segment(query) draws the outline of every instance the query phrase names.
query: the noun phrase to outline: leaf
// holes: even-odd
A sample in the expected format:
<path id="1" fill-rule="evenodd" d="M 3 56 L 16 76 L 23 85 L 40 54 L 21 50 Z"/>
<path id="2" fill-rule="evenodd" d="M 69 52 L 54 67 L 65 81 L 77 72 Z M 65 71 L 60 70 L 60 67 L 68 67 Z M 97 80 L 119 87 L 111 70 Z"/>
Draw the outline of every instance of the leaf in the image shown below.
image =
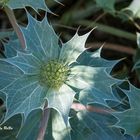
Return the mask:
<path id="1" fill-rule="evenodd" d="M 19 39 L 18 39 L 16 34 L 14 34 L 16 33 L 12 31 L 8 31 L 6 32 L 1 32 L 0 39 L 9 38 L 9 41 L 5 43 L 6 42 L 2 42 L 4 47 L 4 51 L 3 52 L 6 57 L 11 57 L 16 56 L 17 50 L 19 51 L 23 51 L 22 47 L 21 47 Z"/>
<path id="2" fill-rule="evenodd" d="M 40 59 L 47 61 L 52 58 L 58 58 L 60 50 L 60 48 L 58 44 L 59 39 L 58 38 L 58 37 L 51 26 L 48 22 L 47 17 L 46 17 L 40 22 L 36 20 L 28 13 L 27 15 L 28 17 L 29 22 L 27 27 L 26 28 L 22 28 L 22 31 L 25 38 L 27 48 L 25 49 L 29 51 L 38 58 L 42 58 Z"/>
<path id="3" fill-rule="evenodd" d="M 140 50 L 140 33 L 137 33 L 137 41 L 138 47 Z"/>
<path id="4" fill-rule="evenodd" d="M 62 116 L 66 125 L 68 124 L 68 117 L 71 106 L 72 105 L 75 94 L 75 91 L 70 88 L 70 87 L 65 84 L 63 84 L 63 85 L 60 89 L 59 91 L 52 90 L 48 91 L 48 94 L 46 95 L 46 99 L 48 99 L 48 106 L 49 108 L 53 108 L 57 110 Z"/>
<path id="5" fill-rule="evenodd" d="M 21 121 L 22 119 L 20 115 L 17 115 L 11 118 L 5 123 L 1 125 L 0 126 L 0 139 L 2 140 L 6 140 L 10 139 L 11 140 L 15 140 L 18 132 L 20 128 L 21 124 Z"/>
<path id="6" fill-rule="evenodd" d="M 3 56 L 1 52 L 0 53 L 0 58 L 4 57 Z"/>
<path id="7" fill-rule="evenodd" d="M 129 88 L 129 83 L 126 81 L 120 84 L 116 85 L 113 86 L 112 91 L 117 99 L 120 101 L 118 102 L 116 102 L 109 100 L 107 102 L 110 107 L 116 111 L 123 111 L 130 108 L 129 100 L 127 96 L 122 90 L 123 89 L 128 90 Z"/>
<path id="8" fill-rule="evenodd" d="M 108 70 L 110 69 L 109 73 L 110 71 L 111 73 L 112 68 L 120 61 L 116 60 L 112 60 L 110 61 L 105 59 L 101 57 L 101 52 L 103 47 L 102 47 L 97 50 L 93 52 L 85 51 L 77 58 L 77 62 L 82 65 L 85 65 L 95 67 L 101 67 L 108 68 Z"/>
<path id="9" fill-rule="evenodd" d="M 42 114 L 42 110 L 37 109 L 37 110 L 32 111 L 27 118 L 24 124 L 22 124 L 21 128 L 17 135 L 17 139 L 24 140 L 29 140 L 33 139 L 33 140 L 37 139 L 38 134 L 39 132 L 39 128 Z"/>
<path id="10" fill-rule="evenodd" d="M 14 34 L 10 36 L 9 39 L 8 43 L 4 43 L 4 53 L 6 57 L 13 57 L 17 55 L 17 51 L 23 52 L 23 50 L 20 44 L 20 42 L 16 35 Z"/>
<path id="11" fill-rule="evenodd" d="M 6 6 L 7 6 L 11 9 L 19 9 L 24 8 L 28 6 L 31 7 L 36 11 L 38 11 L 38 9 L 43 9 L 41 10 L 49 11 L 50 13 L 50 11 L 46 5 L 45 2 L 45 0 L 35 0 L 37 1 L 31 0 L 8 0 L 8 2 L 6 2 Z"/>
<path id="12" fill-rule="evenodd" d="M 54 110 L 51 110 L 51 113 L 47 129 L 45 137 L 45 139 L 54 140 L 71 140 L 71 136 L 70 133 L 71 127 L 69 126 L 66 127 L 66 126 L 62 118 L 59 113 Z"/>
<path id="13" fill-rule="evenodd" d="M 1 126 L 2 130 L 0 130 L 0 139 L 2 140 L 6 140 L 8 139 L 13 140 L 17 139 L 24 140 L 37 139 L 37 137 L 39 129 L 38 130 L 39 126 L 42 112 L 41 110 L 34 110 L 36 111 L 32 111 L 27 118 L 27 119 L 23 125 L 22 123 L 22 119 L 21 115 L 16 115 L 8 120 L 8 121 Z M 8 127 L 9 127 L 9 130 L 3 129 L 7 127 Z"/>
<path id="14" fill-rule="evenodd" d="M 47 129 L 45 134 L 45 138 L 43 139 L 45 139 L 54 140 L 52 139 L 59 140 L 71 140 L 70 131 L 70 126 L 67 126 L 67 128 L 63 120 L 63 119 L 58 112 L 52 109 L 51 108 L 51 113 L 49 119 L 48 126 L 47 124 Z M 21 129 L 17 137 L 18 139 L 22 140 L 26 140 L 37 139 L 38 134 L 39 130 L 41 117 L 42 113 L 42 110 L 35 110 L 31 112 L 22 128 Z"/>
<path id="15" fill-rule="evenodd" d="M 6 95 L 4 93 L 0 92 L 0 98 L 4 103 L 6 99 Z M 3 104 L 2 103 L 2 105 L 3 105 Z"/>
<path id="16" fill-rule="evenodd" d="M 112 13 L 110 12 L 115 12 L 115 7 L 114 9 L 115 1 L 116 0 L 96 0 L 96 4 L 100 7 L 104 9 L 106 11 Z"/>
<path id="17" fill-rule="evenodd" d="M 133 0 L 130 5 L 126 8 L 123 10 L 126 10 L 132 12 L 132 17 L 136 18 L 140 18 L 140 1 L 138 0 Z"/>
<path id="18" fill-rule="evenodd" d="M 0 59 L 0 81 L 1 81 L 0 85 L 0 89 L 4 88 L 5 87 L 15 80 L 18 78 L 16 77 L 20 77 L 22 73 L 22 71 L 16 68 L 12 65 L 9 64 L 9 63 L 2 61 L 5 59 Z"/>
<path id="19" fill-rule="evenodd" d="M 15 140 L 15 139 L 26 140 L 37 139 L 38 134 L 39 132 L 40 122 L 42 115 L 42 110 L 35 110 L 31 112 L 27 118 L 24 124 L 21 124 L 22 120 L 21 116 L 20 115 L 16 115 L 10 119 L 0 127 L 3 128 L 5 126 L 13 128 L 12 130 L 0 130 L 0 139 L 3 140 L 8 140 L 6 139 Z M 45 135 L 45 139 L 54 140 L 52 139 L 59 140 L 71 140 L 70 131 L 70 127 L 66 126 L 64 122 L 62 117 L 61 117 L 59 113 L 54 110 L 51 109 L 51 113 L 50 118 L 49 120 L 47 129 Z"/>
<path id="20" fill-rule="evenodd" d="M 76 33 L 71 40 L 64 44 L 63 45 L 60 53 L 60 57 L 59 59 L 63 62 L 67 62 L 69 64 L 73 63 L 81 53 L 85 50 L 86 50 L 85 45 L 85 43 L 88 37 L 91 32 L 88 33 L 82 36 L 80 36 Z"/>
<path id="21" fill-rule="evenodd" d="M 139 79 L 140 81 L 140 35 L 138 32 L 137 34 L 137 40 L 138 50 L 137 48 L 136 52 L 134 56 L 134 60 L 133 58 L 134 64 L 133 69 L 135 69 L 137 73 Z"/>
<path id="22" fill-rule="evenodd" d="M 70 122 L 72 129 L 71 133 L 72 139 L 73 140 L 93 140 L 93 139 L 98 140 L 106 139 L 109 140 L 126 140 L 124 136 L 121 133 L 120 129 L 115 128 L 111 127 L 116 121 L 115 117 L 114 117 L 108 113 L 99 112 L 95 112 L 84 110 L 82 111 L 77 112 L 77 114 L 72 116 L 70 119 Z M 91 107 L 101 109 L 102 110 L 104 108 L 102 107 L 102 109 L 100 108 L 101 106 L 99 106 L 96 104 L 92 105 L 91 106 Z"/>
<path id="23" fill-rule="evenodd" d="M 13 35 L 13 31 L 4 31 L 2 32 L 1 30 L 0 35 L 0 40 L 6 38 L 4 37 L 8 37 L 12 35 Z"/>
<path id="24" fill-rule="evenodd" d="M 42 109 L 44 108 L 44 104 L 45 100 L 44 99 L 46 94 L 44 89 L 38 84 L 38 80 L 37 77 L 24 75 L 17 79 L 8 86 L 1 90 L 2 92 L 6 94 L 7 97 L 6 102 L 7 111 L 5 117 L 5 121 L 12 117 L 13 116 L 20 113 L 24 115 L 25 120 L 31 111 L 39 108 Z"/>
<path id="25" fill-rule="evenodd" d="M 129 99 L 130 105 L 130 109 L 126 110 L 122 112 L 117 112 L 113 113 L 115 117 L 119 118 L 118 119 L 118 122 L 113 126 L 118 127 L 119 127 L 124 129 L 126 134 L 129 134 L 135 136 L 135 137 L 139 135 L 140 118 L 139 116 L 140 116 L 139 112 L 140 112 L 139 104 L 140 98 L 140 89 L 138 89 L 132 85 L 130 85 L 130 90 L 126 91 L 125 92 Z"/>
<path id="26" fill-rule="evenodd" d="M 33 55 L 28 53 L 17 52 L 17 56 L 11 58 L 7 58 L 5 61 L 12 64 L 17 65 L 20 70 L 21 68 L 22 72 L 23 70 L 25 74 L 30 74 L 34 75 L 32 74 L 37 74 L 39 73 L 39 69 L 37 69 L 38 66 L 38 68 L 40 67 L 41 63 L 42 62 Z"/>
<path id="27" fill-rule="evenodd" d="M 113 95 L 112 88 L 113 85 L 121 81 L 110 76 L 110 73 L 115 64 L 119 62 L 117 61 L 109 61 L 102 58 L 100 54 L 101 54 L 101 49 L 98 49 L 98 50 L 92 53 L 93 52 L 88 52 L 86 51 L 79 56 L 77 60 L 79 66 L 75 66 L 73 71 L 75 72 L 78 71 L 78 76 L 74 74 L 74 77 L 69 83 L 71 86 L 76 85 L 76 87 L 80 88 L 84 88 L 82 87 L 86 88 L 80 92 L 77 96 L 77 98 L 81 103 L 85 105 L 91 103 L 95 103 L 95 102 L 100 104 L 107 105 L 106 102 L 106 100 L 114 100 L 118 101 L 116 97 Z M 82 66 L 86 65 L 86 69 Z"/>

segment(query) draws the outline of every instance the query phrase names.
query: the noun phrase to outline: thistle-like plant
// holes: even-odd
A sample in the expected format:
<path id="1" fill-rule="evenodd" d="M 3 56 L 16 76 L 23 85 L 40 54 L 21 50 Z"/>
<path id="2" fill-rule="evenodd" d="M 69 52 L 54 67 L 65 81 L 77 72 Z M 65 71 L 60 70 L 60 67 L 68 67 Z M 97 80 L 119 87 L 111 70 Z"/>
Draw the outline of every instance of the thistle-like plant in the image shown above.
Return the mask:
<path id="1" fill-rule="evenodd" d="M 27 6 L 31 7 L 36 11 L 42 9 L 48 12 L 49 10 L 45 4 L 45 0 L 0 0 L 0 2 L 8 16 L 17 35 L 17 37 L 13 32 L 7 44 L 3 44 L 5 49 L 4 54 L 6 57 L 0 59 L 0 98 L 2 98 L 5 104 L 0 109 L 0 117 L 2 117 L 2 122 L 0 126 L 0 140 L 13 140 L 17 139 L 22 140 L 66 140 L 92 140 L 99 140 L 103 139 L 112 140 L 112 139 L 121 140 L 135 139 L 139 140 L 139 109 L 140 90 L 129 84 L 126 85 L 120 80 L 113 78 L 110 74 L 114 65 L 119 61 L 107 61 L 101 57 L 101 48 L 94 52 L 88 51 L 85 47 L 86 40 L 92 31 L 84 35 L 80 36 L 76 33 L 71 40 L 65 43 L 62 42 L 54 31 L 51 25 L 49 24 L 46 16 L 42 21 L 35 20 L 27 11 L 28 23 L 27 28 L 18 26 L 12 9 L 23 8 Z M 115 11 L 114 10 L 114 2 L 106 7 L 106 1 L 103 7 Z M 138 53 L 137 51 L 135 69 L 139 70 L 139 57 L 137 57 Z M 2 110 L 6 105 L 6 114 L 1 114 Z M 98 4 L 102 7 L 102 1 L 98 0 Z M 11 130 L 6 131 L 5 127 L 9 126 Z M 139 33 L 137 41 L 139 44 Z M 130 136 L 124 134 L 126 134 L 132 135 Z"/>
<path id="2" fill-rule="evenodd" d="M 4 66 L 0 71 L 0 74 L 5 76 L 0 80 L 3 80 L 3 84 L 1 86 L 1 92 L 6 94 L 6 106 L 7 110 L 4 121 L 6 121 L 16 114 L 23 114 L 24 123 L 32 110 L 48 108 L 53 108 L 59 112 L 63 119 L 66 125 L 68 125 L 69 112 L 76 94 L 77 93 L 79 97 L 76 99 L 80 102 L 84 104 L 93 103 L 98 103 L 107 106 L 106 99 L 111 100 L 115 100 L 117 101 L 116 97 L 112 94 L 111 86 L 119 81 L 110 76 L 109 73 L 114 65 L 117 61 L 110 62 L 105 60 L 100 57 L 100 53 L 101 49 L 94 53 L 89 53 L 85 47 L 85 43 L 90 32 L 84 35 L 80 36 L 76 33 L 73 38 L 69 41 L 65 43 L 60 42 L 58 37 L 49 23 L 46 17 L 40 22 L 36 20 L 31 16 L 27 13 L 29 22 L 27 28 L 21 28 L 26 43 L 26 47 L 23 51 L 13 50 L 15 56 L 4 59 L 0 59 L 0 63 Z M 9 50 L 13 46 L 9 46 Z M 4 68 L 8 66 L 8 69 Z"/>

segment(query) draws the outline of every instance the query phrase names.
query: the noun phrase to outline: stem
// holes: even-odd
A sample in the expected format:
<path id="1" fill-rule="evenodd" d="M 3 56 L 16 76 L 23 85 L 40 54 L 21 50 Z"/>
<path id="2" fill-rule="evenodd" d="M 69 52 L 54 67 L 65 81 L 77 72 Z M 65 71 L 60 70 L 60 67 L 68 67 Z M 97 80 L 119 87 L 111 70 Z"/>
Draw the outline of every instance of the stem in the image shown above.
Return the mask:
<path id="1" fill-rule="evenodd" d="M 26 47 L 24 38 L 22 33 L 16 21 L 16 19 L 14 13 L 11 9 L 6 6 L 5 5 L 4 9 L 9 19 L 9 20 L 11 23 L 13 27 L 13 28 L 17 35 L 20 41 L 22 48 L 25 49 Z"/>
<path id="2" fill-rule="evenodd" d="M 116 28 L 101 24 L 102 23 L 98 23 L 88 20 L 80 20 L 82 21 L 77 21 L 78 24 L 85 26 L 92 27 L 92 28 L 96 26 L 99 28 L 97 29 L 107 33 L 120 37 L 122 37 L 126 39 L 133 40 L 131 41 L 136 41 L 136 35 L 132 33 L 130 33 L 126 31 L 121 30 Z"/>
<path id="3" fill-rule="evenodd" d="M 73 103 L 71 107 L 73 109 L 77 111 L 88 110 L 90 112 L 94 112 L 99 113 L 106 114 L 110 113 L 114 111 L 113 109 L 103 109 L 99 107 L 96 107 L 95 105 L 95 107 L 91 105 L 86 105 L 86 106 L 80 103 Z"/>
<path id="4" fill-rule="evenodd" d="M 48 108 L 44 109 L 46 108 L 44 108 L 41 120 L 40 124 L 39 133 L 37 139 L 38 140 L 44 140 L 44 138 L 46 130 L 47 127 L 50 114 L 50 109 Z"/>
<path id="5" fill-rule="evenodd" d="M 107 14 L 108 13 L 104 12 L 102 14 L 97 17 L 94 21 L 95 22 L 97 22 Z"/>
<path id="6" fill-rule="evenodd" d="M 117 44 L 107 43 L 105 43 L 103 47 L 103 49 L 112 50 L 116 52 L 124 53 L 130 55 L 135 55 L 136 51 L 137 50 L 130 46 L 125 46 Z M 99 43 L 93 42 L 95 43 L 88 43 L 86 46 L 87 48 L 98 49 L 104 44 L 101 42 L 97 42 Z"/>
<path id="7" fill-rule="evenodd" d="M 140 29 L 139 23 L 138 25 L 131 16 L 126 13 L 121 11 L 120 11 L 115 12 L 119 15 L 119 14 L 127 17 L 134 25 L 139 31 Z"/>

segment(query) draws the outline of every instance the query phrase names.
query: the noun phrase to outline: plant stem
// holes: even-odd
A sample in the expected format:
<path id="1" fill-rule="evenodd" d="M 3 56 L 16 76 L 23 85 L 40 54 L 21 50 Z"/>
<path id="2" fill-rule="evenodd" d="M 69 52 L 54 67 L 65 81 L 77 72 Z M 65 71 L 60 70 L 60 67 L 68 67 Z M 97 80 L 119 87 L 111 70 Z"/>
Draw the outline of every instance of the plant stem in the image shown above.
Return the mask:
<path id="1" fill-rule="evenodd" d="M 47 127 L 50 114 L 50 109 L 48 108 L 44 108 L 42 115 L 41 121 L 40 124 L 39 133 L 37 139 L 38 140 L 44 140 L 44 138 L 46 130 Z"/>
<path id="2" fill-rule="evenodd" d="M 97 29 L 102 31 L 116 36 L 125 38 L 126 39 L 133 40 L 131 41 L 136 41 L 136 35 L 132 33 L 130 33 L 126 31 L 121 30 L 116 28 L 101 24 L 102 23 L 98 23 L 88 20 L 80 20 L 82 21 L 77 21 L 78 24 L 89 27 L 93 28 L 93 27 L 97 26 L 98 28 Z"/>
<path id="3" fill-rule="evenodd" d="M 21 43 L 22 48 L 25 49 L 26 47 L 24 38 L 22 33 L 17 23 L 14 13 L 11 9 L 6 6 L 5 5 L 4 9 L 9 19 L 9 20 L 11 23 L 13 27 L 13 28 L 17 35 Z"/>
<path id="4" fill-rule="evenodd" d="M 95 107 L 91 105 L 86 105 L 86 106 L 82 104 L 78 103 L 73 103 L 71 107 L 73 109 L 77 111 L 88 110 L 90 112 L 94 112 L 98 113 L 107 114 L 113 112 L 115 111 L 112 109 L 103 109 L 99 107 Z"/>
<path id="5" fill-rule="evenodd" d="M 117 44 L 109 43 L 105 43 L 104 46 L 103 43 L 104 42 L 95 42 L 93 43 L 87 43 L 86 47 L 88 48 L 97 49 L 98 49 L 103 45 L 103 47 L 103 49 L 112 50 L 116 52 L 122 53 L 124 54 L 133 55 L 131 56 L 135 55 L 136 51 L 136 49 L 135 49 L 131 46 L 125 46 Z"/>
<path id="6" fill-rule="evenodd" d="M 134 25 L 139 31 L 140 29 L 140 25 L 135 22 L 133 17 L 126 13 L 121 11 L 116 11 L 117 14 L 119 15 L 119 14 L 127 17 Z"/>

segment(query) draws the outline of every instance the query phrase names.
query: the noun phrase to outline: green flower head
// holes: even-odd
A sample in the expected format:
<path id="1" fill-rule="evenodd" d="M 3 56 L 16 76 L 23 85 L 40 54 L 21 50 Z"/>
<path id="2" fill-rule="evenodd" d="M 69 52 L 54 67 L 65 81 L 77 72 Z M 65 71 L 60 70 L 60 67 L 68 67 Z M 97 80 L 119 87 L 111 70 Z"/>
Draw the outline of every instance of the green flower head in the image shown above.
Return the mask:
<path id="1" fill-rule="evenodd" d="M 105 59 L 100 59 L 100 50 L 94 53 L 90 53 L 86 51 L 85 47 L 85 43 L 90 33 L 80 36 L 76 33 L 72 39 L 68 42 L 59 44 L 59 39 L 53 29 L 49 24 L 45 17 L 41 22 L 36 20 L 28 14 L 28 18 L 29 22 L 27 28 L 21 28 L 23 34 L 26 42 L 26 48 L 23 52 L 16 50 L 12 49 L 10 50 L 17 55 L 9 58 L 0 60 L 8 69 L 4 68 L 0 71 L 0 75 L 8 73 L 9 79 L 5 79 L 5 86 L 1 87 L 1 92 L 5 93 L 7 98 L 6 100 L 7 112 L 5 117 L 5 121 L 14 115 L 19 113 L 23 113 L 26 119 L 31 111 L 38 108 L 43 109 L 47 100 L 48 103 L 48 108 L 53 108 L 57 110 L 61 115 L 67 125 L 68 119 L 68 115 L 75 95 L 79 90 L 79 98 L 83 104 L 86 100 L 86 103 L 90 102 L 88 96 L 84 102 L 82 100 L 83 95 L 92 96 L 96 96 L 95 97 L 96 102 L 102 102 L 102 104 L 106 104 L 104 99 L 108 96 L 108 99 L 114 99 L 114 96 L 110 93 L 107 95 L 108 92 L 111 92 L 110 87 L 114 82 L 114 79 L 108 76 L 107 72 L 105 70 L 106 66 L 111 68 L 114 64 L 104 60 Z M 95 91 L 93 95 L 93 93 L 89 94 L 91 91 Z M 102 91 L 104 93 L 97 94 Z M 10 47 L 13 46 L 11 42 Z M 101 60 L 103 65 L 101 67 Z M 104 83 L 104 82 L 106 82 L 106 88 Z M 6 51 L 7 55 L 9 53 Z M 102 79 L 99 78 L 102 77 Z"/>
<path id="2" fill-rule="evenodd" d="M 42 65 L 40 69 L 40 74 L 39 76 L 40 84 L 42 84 L 42 86 L 47 86 L 53 89 L 58 90 L 67 79 L 69 75 L 70 71 L 69 66 L 67 66 L 57 60 L 51 60 L 47 63 Z"/>

